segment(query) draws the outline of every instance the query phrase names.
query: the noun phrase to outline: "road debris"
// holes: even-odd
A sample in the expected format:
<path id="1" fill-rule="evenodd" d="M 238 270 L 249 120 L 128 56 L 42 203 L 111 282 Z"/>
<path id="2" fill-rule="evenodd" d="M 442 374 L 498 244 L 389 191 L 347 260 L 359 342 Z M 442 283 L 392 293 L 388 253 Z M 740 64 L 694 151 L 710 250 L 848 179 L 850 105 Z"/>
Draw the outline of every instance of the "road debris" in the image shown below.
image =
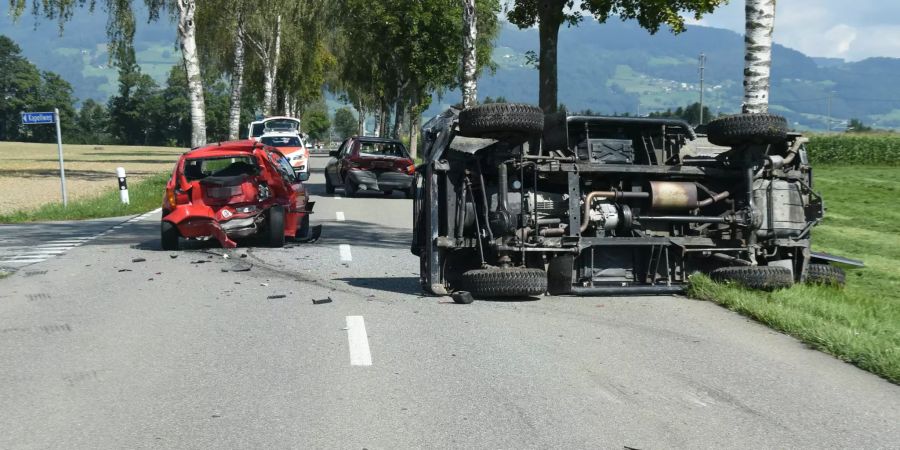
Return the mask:
<path id="1" fill-rule="evenodd" d="M 330 296 L 329 297 L 322 299 L 313 299 L 312 302 L 315 305 L 330 303 L 333 301 Z"/>
<path id="2" fill-rule="evenodd" d="M 471 304 L 474 300 L 474 299 L 471 293 L 467 291 L 457 291 L 450 295 L 454 302 L 460 304 Z"/>
<path id="3" fill-rule="evenodd" d="M 119 269 L 118 272 L 130 272 L 133 270 L 129 269 L 126 269 L 122 268 L 124 269 Z"/>
<path id="4" fill-rule="evenodd" d="M 178 258 L 179 255 L 177 254 L 171 254 L 168 256 L 172 259 Z"/>
<path id="5" fill-rule="evenodd" d="M 277 294 L 275 295 L 271 295 L 266 298 L 268 299 L 277 299 L 286 298 L 286 295 L 282 294 Z"/>
<path id="6" fill-rule="evenodd" d="M 205 260 L 197 260 L 195 261 L 191 261 L 191 264 L 202 264 L 210 262 L 211 261 Z"/>
<path id="7" fill-rule="evenodd" d="M 222 272 L 246 272 L 250 271 L 253 266 L 252 264 L 245 264 L 235 263 L 230 267 L 221 269 Z"/>
<path id="8" fill-rule="evenodd" d="M 145 262 L 146 260 L 146 259 L 141 257 L 137 257 L 132 259 L 132 263 L 136 263 Z"/>

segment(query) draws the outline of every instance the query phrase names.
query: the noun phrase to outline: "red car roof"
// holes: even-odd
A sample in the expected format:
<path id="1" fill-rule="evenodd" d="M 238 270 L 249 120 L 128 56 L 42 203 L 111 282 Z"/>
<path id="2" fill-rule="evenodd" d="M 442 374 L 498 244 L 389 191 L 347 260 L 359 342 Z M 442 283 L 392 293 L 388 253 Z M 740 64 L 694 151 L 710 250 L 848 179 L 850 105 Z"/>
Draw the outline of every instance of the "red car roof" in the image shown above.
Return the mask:
<path id="1" fill-rule="evenodd" d="M 263 145 L 253 140 L 240 140 L 236 141 L 227 141 L 196 148 L 184 154 L 188 158 L 201 158 L 233 155 L 238 154 L 247 154 L 252 153 L 254 149 L 263 147 Z"/>

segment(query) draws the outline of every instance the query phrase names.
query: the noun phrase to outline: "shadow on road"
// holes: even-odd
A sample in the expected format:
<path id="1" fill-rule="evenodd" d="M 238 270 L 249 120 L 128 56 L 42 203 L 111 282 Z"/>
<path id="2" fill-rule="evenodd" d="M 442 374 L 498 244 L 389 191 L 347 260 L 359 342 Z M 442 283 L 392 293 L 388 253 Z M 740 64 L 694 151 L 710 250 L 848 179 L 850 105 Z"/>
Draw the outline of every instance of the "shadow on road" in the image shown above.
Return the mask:
<path id="1" fill-rule="evenodd" d="M 382 291 L 402 294 L 417 295 L 422 293 L 418 277 L 395 277 L 391 278 L 377 277 L 354 277 L 352 278 L 337 278 L 336 281 L 341 281 L 346 282 L 350 286 Z"/>

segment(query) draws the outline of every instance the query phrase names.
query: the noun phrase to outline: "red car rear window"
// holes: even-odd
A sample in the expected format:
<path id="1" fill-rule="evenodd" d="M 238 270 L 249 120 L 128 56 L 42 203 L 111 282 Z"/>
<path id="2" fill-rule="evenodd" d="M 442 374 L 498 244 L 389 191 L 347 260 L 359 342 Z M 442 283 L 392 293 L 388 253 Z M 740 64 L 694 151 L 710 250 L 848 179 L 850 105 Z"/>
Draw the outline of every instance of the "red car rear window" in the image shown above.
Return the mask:
<path id="1" fill-rule="evenodd" d="M 232 176 L 246 174 L 252 175 L 258 173 L 259 169 L 253 156 L 247 155 L 225 157 L 187 159 L 184 164 L 184 176 L 189 181 L 199 180 L 211 176 Z"/>

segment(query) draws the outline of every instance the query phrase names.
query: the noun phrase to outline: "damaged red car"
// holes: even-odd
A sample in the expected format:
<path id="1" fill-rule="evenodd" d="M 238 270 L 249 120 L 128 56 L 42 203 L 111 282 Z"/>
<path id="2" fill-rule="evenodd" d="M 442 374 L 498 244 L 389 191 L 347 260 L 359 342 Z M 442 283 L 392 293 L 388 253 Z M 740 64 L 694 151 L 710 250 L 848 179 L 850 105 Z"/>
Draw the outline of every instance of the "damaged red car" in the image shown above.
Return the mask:
<path id="1" fill-rule="evenodd" d="M 167 185 L 162 207 L 161 242 L 163 250 L 178 250 L 181 238 L 194 239 L 216 238 L 224 248 L 234 248 L 237 244 L 234 239 L 258 237 L 266 246 L 279 247 L 284 245 L 286 237 L 309 241 L 318 237 L 320 227 L 310 228 L 309 218 L 315 202 L 309 202 L 309 195 L 285 156 L 276 149 L 251 140 L 220 143 L 191 150 L 181 156 Z"/>

